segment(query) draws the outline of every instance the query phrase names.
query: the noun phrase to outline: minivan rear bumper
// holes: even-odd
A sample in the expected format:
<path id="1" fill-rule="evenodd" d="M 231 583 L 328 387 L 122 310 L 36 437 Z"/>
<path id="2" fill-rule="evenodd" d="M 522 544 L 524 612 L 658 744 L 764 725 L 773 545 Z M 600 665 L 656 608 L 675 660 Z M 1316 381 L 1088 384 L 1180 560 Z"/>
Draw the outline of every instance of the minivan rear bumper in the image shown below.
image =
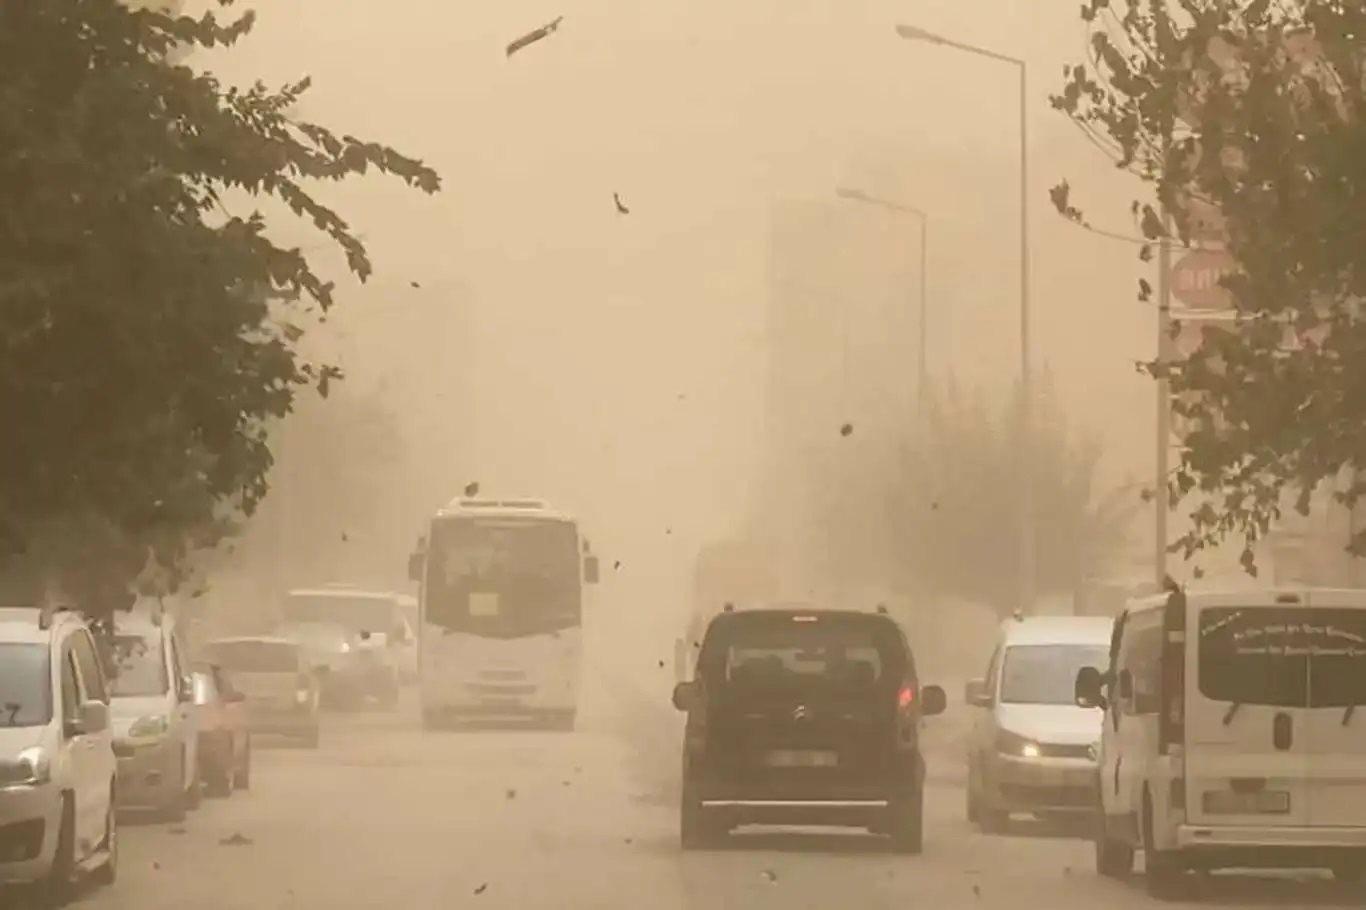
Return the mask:
<path id="1" fill-rule="evenodd" d="M 1338 848 L 1366 850 L 1366 827 L 1328 827 L 1216 826 L 1184 824 L 1177 827 L 1177 845 L 1184 850 L 1207 850 L 1230 849 L 1254 851 L 1259 850 L 1320 850 Z"/>

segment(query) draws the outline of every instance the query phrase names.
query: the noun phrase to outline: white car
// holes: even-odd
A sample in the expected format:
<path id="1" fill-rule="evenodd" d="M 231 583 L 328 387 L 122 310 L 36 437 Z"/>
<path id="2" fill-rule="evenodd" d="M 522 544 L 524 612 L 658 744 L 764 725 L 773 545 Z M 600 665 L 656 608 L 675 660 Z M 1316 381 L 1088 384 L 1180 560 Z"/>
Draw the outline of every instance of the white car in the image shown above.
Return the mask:
<path id="1" fill-rule="evenodd" d="M 1107 659 L 1112 619 L 1066 615 L 1011 618 L 1001 624 L 985 678 L 967 683 L 965 697 L 974 717 L 968 750 L 967 819 L 987 833 L 1002 832 L 1012 813 L 1027 813 L 1049 821 L 1088 816 L 1094 811 L 1097 744 L 1101 736 L 1102 712 L 1075 704 L 1075 677 L 1082 667 L 1104 664 Z"/>
<path id="2" fill-rule="evenodd" d="M 1117 620 L 1106 666 L 1081 670 L 1076 681 L 1076 701 L 1104 709 L 1103 735 L 1096 784 L 1101 809 L 1095 825 L 1097 872 L 1114 878 L 1127 875 L 1141 849 L 1150 893 L 1164 899 L 1180 897 L 1191 875 L 1221 868 L 1328 868 L 1337 878 L 1356 883 L 1366 874 L 1366 710 L 1366 590 L 1304 589 L 1180 592 L 1134 601 Z"/>
<path id="3" fill-rule="evenodd" d="M 152 608 L 116 614 L 111 648 L 112 702 L 115 753 L 119 762 L 119 808 L 153 811 L 170 821 L 179 821 L 200 803 L 201 795 L 197 729 L 190 672 L 173 618 Z"/>
<path id="4" fill-rule="evenodd" d="M 67 897 L 78 875 L 87 874 L 102 883 L 112 883 L 117 870 L 116 764 L 113 752 L 106 680 L 94 641 L 84 622 L 74 613 L 23 607 L 0 609 L 0 759 L 0 886 L 37 885 L 54 904 Z"/>

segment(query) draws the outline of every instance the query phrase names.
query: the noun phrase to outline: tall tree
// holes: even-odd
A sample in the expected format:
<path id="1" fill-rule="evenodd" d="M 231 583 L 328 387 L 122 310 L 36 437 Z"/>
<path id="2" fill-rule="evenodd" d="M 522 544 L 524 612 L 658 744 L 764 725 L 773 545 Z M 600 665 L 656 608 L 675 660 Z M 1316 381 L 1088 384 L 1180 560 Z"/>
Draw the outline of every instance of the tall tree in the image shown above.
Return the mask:
<path id="1" fill-rule="evenodd" d="M 250 34 L 252 13 L 222 21 L 131 9 L 113 0 L 14 0 L 0 4 L 0 411 L 6 431 L 0 466 L 0 567 L 15 585 L 53 582 L 97 617 L 127 602 L 135 584 L 174 588 L 188 553 L 217 541 L 233 518 L 251 514 L 268 490 L 270 422 L 289 413 L 299 391 L 312 386 L 324 396 L 340 372 L 334 365 L 307 362 L 296 353 L 302 314 L 330 309 L 334 287 L 315 273 L 300 250 L 279 247 L 267 237 L 265 215 L 228 212 L 247 196 L 273 196 L 336 243 L 361 281 L 372 271 L 365 250 L 344 218 L 315 198 L 315 183 L 342 180 L 373 168 L 431 194 L 440 187 L 434 171 L 392 149 L 300 120 L 292 110 L 310 83 L 238 89 L 175 61 L 187 49 L 230 45 Z"/>
<path id="2" fill-rule="evenodd" d="M 1315 488 L 1366 464 L 1366 327 L 1360 302 L 1366 289 L 1366 136 L 1361 35 L 1366 34 L 1366 5 L 1338 0 L 1251 0 L 1087 0 L 1081 12 L 1091 34 L 1089 58 L 1068 68 L 1066 84 L 1053 103 L 1124 167 L 1150 186 L 1152 196 L 1131 206 L 1146 241 L 1141 256 L 1150 261 L 1155 243 L 1192 244 L 1218 228 L 1238 268 L 1225 282 L 1240 318 L 1231 332 L 1210 332 L 1196 353 L 1179 363 L 1149 362 L 1149 373 L 1170 378 L 1180 414 L 1195 425 L 1169 483 L 1170 501 L 1191 503 L 1192 530 L 1172 546 L 1188 555 L 1229 538 L 1244 544 L 1244 564 L 1254 572 L 1253 545 L 1271 529 L 1290 493 L 1306 514 Z M 1063 182 L 1052 191 L 1055 205 L 1070 219 L 1085 221 Z M 1356 482 L 1341 498 L 1353 505 L 1366 486 Z M 1142 280 L 1139 297 L 1150 300 L 1151 286 Z M 1359 535 L 1351 544 L 1360 553 L 1366 541 Z"/>

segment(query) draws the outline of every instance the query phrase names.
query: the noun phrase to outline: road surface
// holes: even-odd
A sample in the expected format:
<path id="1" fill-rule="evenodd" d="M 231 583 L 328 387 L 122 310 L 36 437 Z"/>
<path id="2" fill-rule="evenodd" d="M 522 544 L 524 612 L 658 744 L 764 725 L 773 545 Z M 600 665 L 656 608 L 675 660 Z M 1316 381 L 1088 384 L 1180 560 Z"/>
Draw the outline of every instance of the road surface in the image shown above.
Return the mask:
<path id="1" fill-rule="evenodd" d="M 516 910 L 676 910 L 885 908 L 1091 910 L 1154 906 L 1137 881 L 1117 884 L 1094 877 L 1088 845 L 1076 840 L 1029 836 L 986 837 L 971 830 L 962 817 L 962 789 L 941 775 L 928 792 L 927 852 L 918 858 L 890 854 L 875 839 L 849 835 L 740 835 L 730 849 L 683 855 L 676 845 L 676 811 L 641 785 L 641 755 L 610 722 L 591 722 L 575 734 L 512 731 L 427 734 L 418 729 L 415 710 L 398 715 L 337 718 L 317 753 L 284 748 L 259 751 L 251 793 L 208 803 L 183 826 L 125 826 L 120 882 L 82 898 L 76 906 L 101 910 L 276 910 L 451 910 L 462 907 Z M 1206 889 L 1206 905 L 1356 906 L 1350 896 L 1327 880 L 1218 877 Z M 661 713 L 651 738 L 666 738 L 670 717 Z M 631 714 L 635 739 L 645 734 L 640 716 Z"/>

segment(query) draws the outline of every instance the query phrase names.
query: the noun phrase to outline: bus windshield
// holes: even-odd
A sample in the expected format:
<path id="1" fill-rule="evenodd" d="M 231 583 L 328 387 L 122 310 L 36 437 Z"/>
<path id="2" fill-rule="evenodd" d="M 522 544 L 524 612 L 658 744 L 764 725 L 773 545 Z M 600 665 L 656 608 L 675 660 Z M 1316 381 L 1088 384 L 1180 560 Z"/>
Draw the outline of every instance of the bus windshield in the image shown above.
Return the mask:
<path id="1" fill-rule="evenodd" d="M 580 625 L 581 609 L 578 532 L 571 522 L 553 520 L 459 518 L 441 521 L 433 528 L 427 563 L 425 621 L 446 629 L 495 638 L 508 638 L 553 632 Z"/>

